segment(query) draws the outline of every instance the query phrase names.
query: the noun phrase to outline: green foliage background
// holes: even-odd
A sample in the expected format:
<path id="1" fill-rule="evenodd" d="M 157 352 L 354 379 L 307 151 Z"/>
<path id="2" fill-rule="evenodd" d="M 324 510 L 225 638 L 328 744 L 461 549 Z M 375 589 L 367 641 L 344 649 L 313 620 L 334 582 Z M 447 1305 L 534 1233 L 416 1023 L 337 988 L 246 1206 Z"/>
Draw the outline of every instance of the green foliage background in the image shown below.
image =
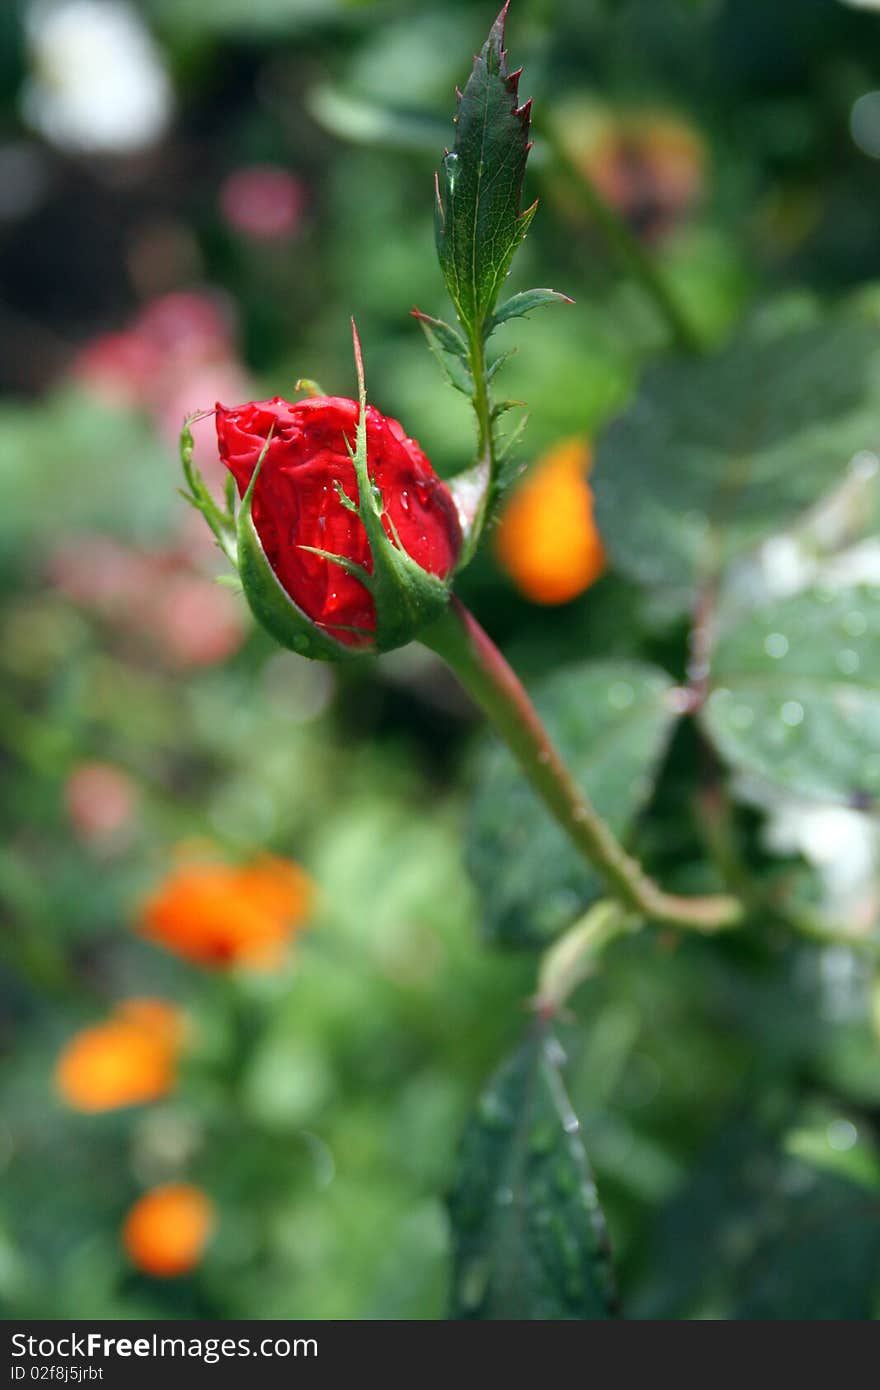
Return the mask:
<path id="1" fill-rule="evenodd" d="M 62 370 L 76 344 L 123 323 L 139 305 L 125 250 L 141 225 L 161 217 L 190 231 L 198 251 L 196 281 L 224 287 L 240 311 L 243 357 L 267 395 L 289 392 L 300 375 L 350 395 L 349 315 L 359 322 L 372 401 L 404 422 L 444 474 L 472 461 L 468 404 L 441 381 L 408 309 L 446 312 L 433 242 L 432 172 L 448 136 L 454 91 L 495 15 L 486 5 L 282 0 L 151 0 L 141 6 L 174 76 L 178 115 L 154 165 L 131 176 L 47 151 L 51 193 L 30 215 L 0 224 L 4 294 L 0 442 L 4 803 L 0 1093 L 0 1300 L 7 1316 L 433 1318 L 507 1305 L 474 1292 L 474 1261 L 497 1258 L 472 1206 L 491 1207 L 492 1137 L 467 1130 L 476 1196 L 455 1164 L 460 1136 L 490 1074 L 505 1098 L 520 1085 L 527 998 L 534 988 L 537 947 L 573 920 L 597 892 L 447 679 L 419 648 L 338 672 L 279 652 L 256 631 L 228 663 L 186 676 L 129 647 L 45 585 L 46 558 L 59 539 L 101 533 L 142 545 L 161 544 L 181 522 L 174 452 L 141 412 L 101 406 Z M 770 854 L 762 827 L 783 792 L 876 811 L 880 773 L 877 586 L 818 573 L 819 593 L 749 597 L 751 547 L 799 524 L 808 508 L 841 486 L 850 456 L 879 444 L 880 170 L 850 137 L 852 103 L 878 85 L 879 14 L 819 0 L 518 0 L 508 39 L 541 128 L 578 103 L 675 112 L 698 130 L 711 155 L 703 202 L 651 253 L 716 357 L 671 363 L 664 322 L 536 151 L 525 192 L 543 200 L 509 285 L 553 284 L 577 301 L 501 327 L 497 340 L 519 349 L 504 371 L 504 392 L 530 404 L 523 462 L 572 433 L 599 439 L 595 492 L 613 571 L 575 603 L 544 611 L 519 598 L 486 551 L 466 573 L 462 595 L 542 698 L 578 775 L 666 886 L 683 892 L 719 889 L 726 858 L 707 838 L 703 794 L 746 773 L 760 784 L 732 813 L 746 871 L 813 910 L 822 890 L 805 860 Z M 566 1085 L 605 1211 L 623 1312 L 631 1317 L 873 1318 L 880 1293 L 880 1063 L 872 953 L 795 935 L 770 912 L 718 942 L 653 934 L 617 943 L 574 997 L 560 1030 Z M 316 920 L 284 970 L 270 976 L 210 977 L 165 956 L 130 931 L 138 900 L 162 875 L 174 844 L 205 835 L 233 856 L 268 849 L 302 861 L 321 888 Z M 151 992 L 175 999 L 193 1015 L 196 1041 L 176 1094 L 155 1106 L 93 1117 L 66 1112 L 52 1095 L 51 1072 L 60 1044 L 123 996 Z M 142 1188 L 179 1173 L 206 1187 L 220 1209 L 219 1233 L 193 1276 L 162 1284 L 132 1272 L 119 1246 L 119 1222 Z M 293 245 L 269 253 L 234 235 L 218 214 L 217 187 L 230 168 L 257 160 L 289 166 L 309 187 L 308 213 Z M 142 789 L 137 835 L 123 853 L 99 860 L 71 833 L 62 791 L 73 766 L 90 757 L 118 763 Z M 717 648 L 699 724 L 674 718 L 665 695 L 686 676 L 689 604 L 707 582 L 721 590 Z M 0 16 L 0 133 L 24 141 L 18 102 L 27 62 L 19 11 Z M 538 1316 L 590 1316 L 607 1303 L 603 1283 L 558 1297 L 554 1248 L 548 1267 L 531 1271 Z M 747 489 L 732 518 L 716 511 L 716 475 L 743 452 L 741 426 L 759 398 Z M 570 1182 L 582 1156 L 555 1152 L 525 1165 L 528 1183 Z M 453 1213 L 471 1210 L 470 1271 L 454 1261 L 445 1194 L 455 1187 Z M 876 533 L 876 495 L 866 491 L 846 539 Z M 719 531 L 713 572 L 701 568 L 709 527 Z M 779 660 L 766 658 L 773 634 L 788 642 Z"/>

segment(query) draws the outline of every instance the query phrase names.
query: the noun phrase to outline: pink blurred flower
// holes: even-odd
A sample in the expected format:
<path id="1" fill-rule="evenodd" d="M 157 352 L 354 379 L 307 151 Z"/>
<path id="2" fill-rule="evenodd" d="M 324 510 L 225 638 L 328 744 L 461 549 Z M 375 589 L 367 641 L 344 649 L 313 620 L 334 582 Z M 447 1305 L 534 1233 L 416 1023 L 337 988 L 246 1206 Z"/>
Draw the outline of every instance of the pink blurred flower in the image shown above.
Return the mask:
<path id="1" fill-rule="evenodd" d="M 238 232 L 247 237 L 264 242 L 287 240 L 297 232 L 306 200 L 305 188 L 296 177 L 281 167 L 268 165 L 254 165 L 237 169 L 224 180 L 220 192 L 220 204 L 226 220 Z"/>
<path id="2" fill-rule="evenodd" d="M 72 366 L 72 376 L 111 402 L 146 411 L 154 416 L 169 439 L 176 441 L 184 415 L 200 403 L 210 407 L 224 393 L 235 398 L 248 395 L 251 387 L 236 352 L 233 316 L 217 296 L 207 291 L 172 292 L 150 301 L 125 330 L 100 335 L 80 351 Z M 216 461 L 216 447 L 204 451 L 204 460 Z"/>
<path id="3" fill-rule="evenodd" d="M 75 832 L 81 840 L 97 850 L 120 848 L 130 839 L 139 802 L 139 796 L 136 786 L 127 774 L 111 764 L 98 761 L 89 761 L 78 765 L 68 777 L 64 790 L 64 798 L 68 815 Z"/>
<path id="4" fill-rule="evenodd" d="M 110 621 L 122 622 L 143 608 L 156 584 L 158 567 L 155 557 L 106 537 L 84 536 L 58 545 L 49 557 L 48 568 L 50 581 L 70 600 Z"/>
<path id="5" fill-rule="evenodd" d="M 136 331 L 127 330 L 101 335 L 88 344 L 76 355 L 71 370 L 72 376 L 89 387 L 110 404 L 133 408 L 143 404 L 150 394 L 159 371 L 161 359 L 156 347 Z"/>
<path id="6" fill-rule="evenodd" d="M 195 568 L 191 556 L 182 546 L 146 551 L 102 537 L 84 536 L 58 547 L 49 559 L 49 579 L 66 597 L 111 626 L 124 640 L 144 649 L 172 669 L 187 669 L 221 662 L 233 654 L 243 642 L 248 626 L 245 608 L 232 593 Z"/>
<path id="7" fill-rule="evenodd" d="M 157 596 L 153 613 L 155 634 L 169 664 L 179 668 L 191 668 L 221 663 L 236 652 L 242 643 L 245 631 L 244 606 L 228 590 L 201 576 L 181 573 L 171 577 Z"/>
<path id="8" fill-rule="evenodd" d="M 194 460 L 210 487 L 222 492 L 227 472 L 218 455 L 213 411 L 216 400 L 245 400 L 253 393 L 253 384 L 242 366 L 237 361 L 227 360 L 208 364 L 198 364 L 181 374 L 175 383 L 171 384 L 161 404 L 157 418 L 163 436 L 172 444 L 176 444 L 184 417 L 193 410 L 203 408 L 211 413 L 194 421 L 191 426 L 194 443 Z"/>
<path id="9" fill-rule="evenodd" d="M 143 308 L 134 321 L 133 331 L 162 355 L 167 366 L 182 362 L 222 360 L 234 355 L 232 316 L 216 295 L 206 291 L 171 292 L 151 301 Z"/>

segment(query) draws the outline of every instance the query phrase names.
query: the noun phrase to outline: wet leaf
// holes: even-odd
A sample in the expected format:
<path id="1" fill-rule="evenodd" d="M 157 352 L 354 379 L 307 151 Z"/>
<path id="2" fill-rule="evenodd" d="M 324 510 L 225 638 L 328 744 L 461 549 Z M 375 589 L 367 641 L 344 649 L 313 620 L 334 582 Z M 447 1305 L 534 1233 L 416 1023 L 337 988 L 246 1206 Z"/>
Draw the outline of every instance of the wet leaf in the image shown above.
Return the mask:
<path id="1" fill-rule="evenodd" d="M 880 801 L 880 587 L 863 585 L 837 589 L 813 588 L 746 613 L 720 636 L 711 658 L 710 693 L 701 716 L 703 726 L 726 761 L 739 770 L 751 772 L 802 795 L 868 806 Z"/>
<path id="2" fill-rule="evenodd" d="M 877 1219 L 877 1187 L 870 1191 L 863 1182 L 850 1182 L 793 1153 L 785 1136 L 773 1136 L 752 1125 L 732 1125 L 722 1134 L 661 1218 L 652 1298 L 634 1311 L 646 1317 L 777 1320 L 836 1320 L 869 1319 L 875 1315 L 880 1255 L 880 1223 Z"/>
<path id="3" fill-rule="evenodd" d="M 601 440 L 592 477 L 598 525 L 615 566 L 641 582 L 668 592 L 683 607 L 692 605 L 701 586 L 714 580 L 734 557 L 785 526 L 839 480 L 855 453 L 880 447 L 880 335 L 864 310 L 839 313 L 825 321 L 770 331 L 763 320 L 750 326 L 724 351 L 709 359 L 674 362 L 651 372 L 633 405 L 614 423 Z"/>
<path id="4" fill-rule="evenodd" d="M 449 1201 L 454 1237 L 453 1316 L 462 1319 L 543 1320 L 606 1319 L 614 1315 L 614 1293 L 605 1223 L 575 1117 L 563 1087 L 560 1070 L 565 1057 L 556 1039 L 540 1025 L 498 1072 L 482 1096 L 464 1135 L 455 1185 Z"/>
<path id="5" fill-rule="evenodd" d="M 529 149 L 530 103 L 517 106 L 519 74 L 510 72 L 504 47 L 506 4 L 493 26 L 460 97 L 455 118 L 455 142 L 443 158 L 437 184 L 436 230 L 438 253 L 447 288 L 462 322 L 469 332 L 479 332 L 492 311 L 516 250 L 526 234 L 536 205 L 522 211 L 522 186 Z"/>

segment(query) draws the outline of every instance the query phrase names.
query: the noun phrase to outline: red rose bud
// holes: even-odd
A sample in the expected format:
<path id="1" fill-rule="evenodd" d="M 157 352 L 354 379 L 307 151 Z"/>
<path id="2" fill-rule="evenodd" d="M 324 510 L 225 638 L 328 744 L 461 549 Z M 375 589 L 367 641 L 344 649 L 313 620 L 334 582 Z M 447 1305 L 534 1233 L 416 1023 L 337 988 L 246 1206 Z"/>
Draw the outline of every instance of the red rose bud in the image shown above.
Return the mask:
<path id="1" fill-rule="evenodd" d="M 418 446 L 395 421 L 366 405 L 362 401 L 320 396 L 292 403 L 279 398 L 232 408 L 216 407 L 219 455 L 233 476 L 242 499 L 237 528 L 237 562 L 244 591 L 256 616 L 282 644 L 309 656 L 337 659 L 366 650 L 388 650 L 406 643 L 443 610 L 461 546 L 461 529 L 453 497 Z"/>

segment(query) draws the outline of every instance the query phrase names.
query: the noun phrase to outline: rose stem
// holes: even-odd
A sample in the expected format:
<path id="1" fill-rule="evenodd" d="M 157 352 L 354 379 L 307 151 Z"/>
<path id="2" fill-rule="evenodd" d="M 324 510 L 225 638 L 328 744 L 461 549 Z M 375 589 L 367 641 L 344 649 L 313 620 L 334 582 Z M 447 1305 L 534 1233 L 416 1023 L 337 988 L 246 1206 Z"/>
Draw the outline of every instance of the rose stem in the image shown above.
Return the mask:
<path id="1" fill-rule="evenodd" d="M 519 679 L 469 611 L 454 596 L 443 616 L 420 636 L 423 643 L 441 656 L 502 737 L 538 795 L 578 849 L 602 877 L 617 899 L 629 908 L 654 922 L 709 933 L 738 926 L 744 915 L 743 903 L 730 896 L 688 897 L 667 894 L 645 874 L 637 860 L 630 857 L 571 777 Z"/>

